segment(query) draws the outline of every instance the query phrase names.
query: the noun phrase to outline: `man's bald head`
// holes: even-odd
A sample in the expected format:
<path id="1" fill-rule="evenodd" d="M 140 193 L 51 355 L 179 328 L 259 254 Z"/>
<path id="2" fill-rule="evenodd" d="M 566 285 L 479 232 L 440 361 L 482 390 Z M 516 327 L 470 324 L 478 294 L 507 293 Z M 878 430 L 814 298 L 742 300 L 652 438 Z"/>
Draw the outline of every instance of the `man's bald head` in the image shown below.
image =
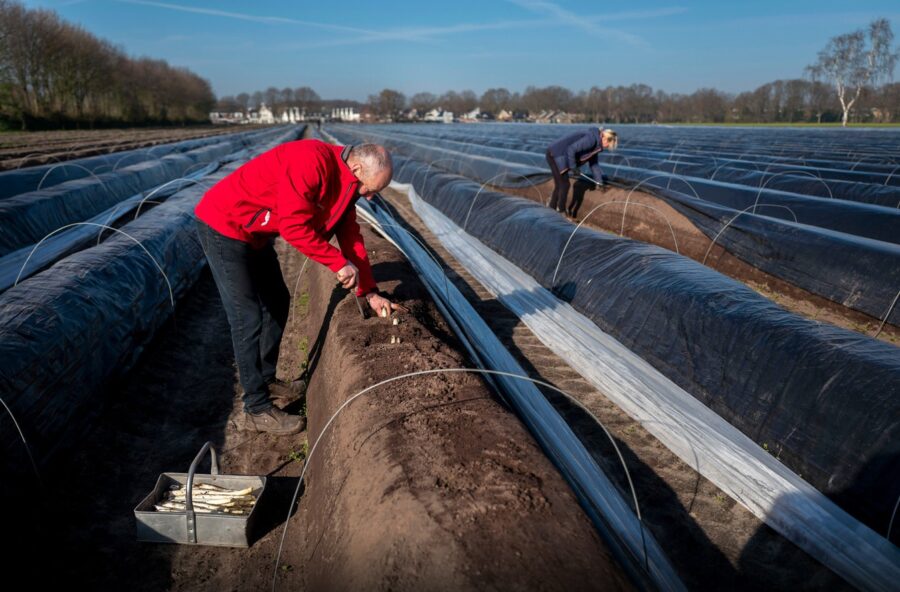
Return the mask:
<path id="1" fill-rule="evenodd" d="M 382 190 L 389 185 L 393 173 L 391 156 L 387 149 L 380 145 L 368 143 L 352 147 L 347 157 L 347 164 L 360 183 L 359 192 L 362 197 L 370 198 L 377 192 Z"/>

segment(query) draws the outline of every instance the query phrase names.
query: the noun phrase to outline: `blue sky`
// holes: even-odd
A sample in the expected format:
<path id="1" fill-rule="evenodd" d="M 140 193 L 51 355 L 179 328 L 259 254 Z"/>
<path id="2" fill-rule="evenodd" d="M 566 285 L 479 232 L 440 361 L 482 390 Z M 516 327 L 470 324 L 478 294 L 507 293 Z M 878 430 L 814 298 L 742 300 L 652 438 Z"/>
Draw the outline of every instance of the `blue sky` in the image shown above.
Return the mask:
<path id="1" fill-rule="evenodd" d="M 311 86 L 324 98 L 362 99 L 387 87 L 407 93 L 471 89 L 478 93 L 495 86 L 521 92 L 527 86 L 561 85 L 576 91 L 596 86 L 642 83 L 671 92 L 690 92 L 704 86 L 734 92 L 749 90 L 773 79 L 799 77 L 830 37 L 867 25 L 873 18 L 887 17 L 900 37 L 900 1 L 779 1 L 629 2 L 506 0 L 457 0 L 447 3 L 394 1 L 342 2 L 191 0 L 25 0 L 27 6 L 54 9 L 64 18 L 124 48 L 130 54 L 162 58 L 174 65 L 187 67 L 210 80 L 218 96 L 285 86 Z"/>

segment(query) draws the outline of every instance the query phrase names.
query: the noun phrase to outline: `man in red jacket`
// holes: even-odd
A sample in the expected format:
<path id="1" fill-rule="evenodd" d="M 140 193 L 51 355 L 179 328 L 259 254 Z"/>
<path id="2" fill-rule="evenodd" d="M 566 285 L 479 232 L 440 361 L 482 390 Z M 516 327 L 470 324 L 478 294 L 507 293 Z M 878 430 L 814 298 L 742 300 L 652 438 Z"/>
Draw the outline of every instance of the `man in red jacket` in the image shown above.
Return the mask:
<path id="1" fill-rule="evenodd" d="M 209 189 L 195 209 L 199 237 L 221 297 L 229 323 L 243 394 L 244 415 L 240 428 L 279 434 L 297 434 L 305 428 L 305 419 L 286 413 L 273 405 L 270 395 L 274 391 L 299 390 L 298 386 L 278 381 L 275 376 L 279 347 L 288 316 L 290 295 L 284 282 L 273 243 L 278 234 L 309 258 L 329 268 L 346 289 L 355 289 L 377 312 L 401 309 L 379 294 L 355 216 L 355 201 L 361 196 L 369 199 L 389 184 L 392 174 L 391 156 L 384 147 L 372 144 L 341 147 L 314 140 L 302 140 L 283 144 L 246 163 Z M 339 249 L 328 243 L 334 235 L 338 240 Z"/>

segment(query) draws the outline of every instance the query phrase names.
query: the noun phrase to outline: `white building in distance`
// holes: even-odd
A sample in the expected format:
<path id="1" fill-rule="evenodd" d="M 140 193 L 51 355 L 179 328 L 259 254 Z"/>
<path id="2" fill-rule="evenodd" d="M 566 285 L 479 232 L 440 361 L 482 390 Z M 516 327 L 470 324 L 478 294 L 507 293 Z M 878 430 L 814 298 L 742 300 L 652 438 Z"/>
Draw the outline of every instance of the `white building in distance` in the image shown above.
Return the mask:
<path id="1" fill-rule="evenodd" d="M 331 114 L 331 119 L 346 122 L 360 122 L 360 113 L 355 108 L 349 107 L 343 108 L 333 108 Z"/>
<path id="2" fill-rule="evenodd" d="M 445 111 L 440 108 L 430 110 L 426 113 L 423 119 L 427 122 L 431 122 L 452 123 L 454 116 L 453 112 Z"/>
<path id="3" fill-rule="evenodd" d="M 301 113 L 300 107 L 289 107 L 283 111 L 281 117 L 281 123 L 297 123 L 305 120 L 305 112 Z"/>

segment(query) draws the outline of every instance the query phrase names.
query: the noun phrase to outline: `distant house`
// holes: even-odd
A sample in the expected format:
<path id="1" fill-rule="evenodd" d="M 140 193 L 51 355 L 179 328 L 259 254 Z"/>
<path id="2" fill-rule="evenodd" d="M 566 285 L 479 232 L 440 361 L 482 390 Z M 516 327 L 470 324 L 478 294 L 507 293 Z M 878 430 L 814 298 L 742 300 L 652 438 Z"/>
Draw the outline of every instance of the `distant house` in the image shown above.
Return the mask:
<path id="1" fill-rule="evenodd" d="M 355 108 L 349 107 L 344 107 L 342 108 L 333 108 L 331 114 L 331 119 L 336 121 L 351 122 L 360 122 L 360 113 Z"/>
<path id="2" fill-rule="evenodd" d="M 427 112 L 424 117 L 424 121 L 429 122 L 452 123 L 454 118 L 453 112 L 445 111 L 438 107 Z"/>
<path id="3" fill-rule="evenodd" d="M 870 112 L 874 122 L 879 123 L 883 123 L 890 122 L 893 117 L 893 112 L 892 108 L 884 109 L 876 107 L 871 107 Z"/>
<path id="4" fill-rule="evenodd" d="M 549 110 L 545 110 L 535 115 L 529 115 L 528 120 L 537 123 L 566 123 L 566 124 L 575 122 L 579 116 L 562 111 Z"/>
<path id="5" fill-rule="evenodd" d="M 482 113 L 480 108 L 476 107 L 475 109 L 469 112 L 462 114 L 459 118 L 460 122 L 477 122 L 482 117 Z"/>
<path id="6" fill-rule="evenodd" d="M 275 123 L 275 119 L 272 110 L 263 103 L 262 103 L 258 112 L 259 118 L 258 124 L 270 125 Z"/>
<path id="7" fill-rule="evenodd" d="M 276 121 L 272 111 L 263 102 L 258 109 L 253 109 L 249 110 L 246 123 L 264 125 L 270 125 L 275 124 Z"/>
<path id="8" fill-rule="evenodd" d="M 297 123 L 306 120 L 305 113 L 305 109 L 302 113 L 299 107 L 287 107 L 282 113 L 280 119 L 282 123 Z"/>
<path id="9" fill-rule="evenodd" d="M 504 122 L 512 121 L 514 117 L 512 112 L 505 109 L 503 109 L 496 115 L 496 120 Z"/>
<path id="10" fill-rule="evenodd" d="M 209 117 L 212 124 L 217 125 L 226 125 L 241 124 L 245 118 L 244 113 L 239 111 L 237 112 L 210 112 Z"/>
<path id="11" fill-rule="evenodd" d="M 367 123 L 376 123 L 379 119 L 376 113 L 368 106 L 363 106 L 360 113 L 360 122 Z"/>

